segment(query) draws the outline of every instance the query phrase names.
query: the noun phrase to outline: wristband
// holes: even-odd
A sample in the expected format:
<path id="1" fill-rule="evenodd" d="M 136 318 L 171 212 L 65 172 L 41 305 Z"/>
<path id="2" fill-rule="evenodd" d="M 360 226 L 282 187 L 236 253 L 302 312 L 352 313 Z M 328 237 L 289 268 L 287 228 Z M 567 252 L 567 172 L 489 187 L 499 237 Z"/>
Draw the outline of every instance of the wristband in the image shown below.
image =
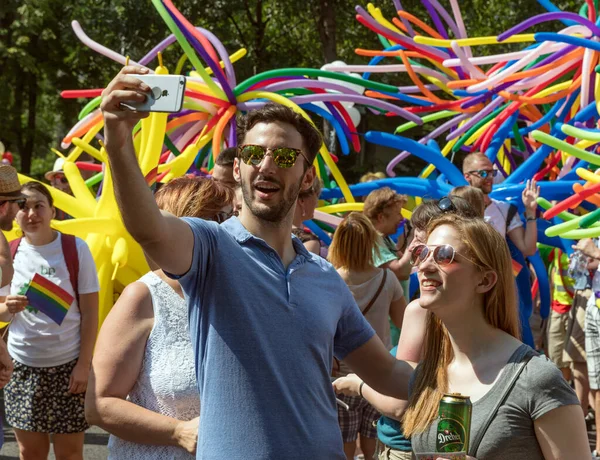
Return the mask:
<path id="1" fill-rule="evenodd" d="M 526 222 L 535 221 L 537 220 L 537 217 L 533 216 L 535 217 L 526 217 Z"/>
<path id="2" fill-rule="evenodd" d="M 363 386 L 365 383 L 366 382 L 362 381 L 359 387 L 359 395 L 364 398 L 363 393 L 362 395 L 362 390 Z"/>

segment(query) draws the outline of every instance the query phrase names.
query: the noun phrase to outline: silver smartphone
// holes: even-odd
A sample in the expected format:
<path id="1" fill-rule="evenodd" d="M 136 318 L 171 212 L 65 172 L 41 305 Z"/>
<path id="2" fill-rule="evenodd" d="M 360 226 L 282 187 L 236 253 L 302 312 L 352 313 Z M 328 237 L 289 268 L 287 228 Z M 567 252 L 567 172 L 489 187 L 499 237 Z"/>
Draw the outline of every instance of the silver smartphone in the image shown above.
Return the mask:
<path id="1" fill-rule="evenodd" d="M 154 112 L 162 112 L 173 113 L 181 111 L 185 94 L 186 82 L 186 78 L 179 75 L 135 75 L 135 77 L 141 80 L 148 85 L 151 89 L 144 102 L 138 102 L 128 101 L 121 105 L 130 110 Z"/>

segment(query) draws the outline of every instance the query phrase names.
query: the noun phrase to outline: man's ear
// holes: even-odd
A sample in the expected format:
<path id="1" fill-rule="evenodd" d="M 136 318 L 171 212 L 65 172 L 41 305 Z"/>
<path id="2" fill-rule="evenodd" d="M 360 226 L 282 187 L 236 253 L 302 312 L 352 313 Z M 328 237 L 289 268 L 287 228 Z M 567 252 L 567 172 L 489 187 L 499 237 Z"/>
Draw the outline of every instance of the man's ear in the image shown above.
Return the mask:
<path id="1" fill-rule="evenodd" d="M 305 172 L 304 175 L 302 182 L 301 188 L 301 192 L 303 192 L 309 190 L 312 186 L 313 185 L 316 173 L 315 167 L 311 165 Z"/>
<path id="2" fill-rule="evenodd" d="M 237 183 L 241 183 L 240 163 L 240 161 L 238 157 L 234 158 L 233 171 L 233 176 L 235 180 Z"/>
<path id="3" fill-rule="evenodd" d="M 476 289 L 476 292 L 481 294 L 485 293 L 489 291 L 496 285 L 498 278 L 497 272 L 491 270 L 487 270 L 481 273 L 481 279 Z"/>

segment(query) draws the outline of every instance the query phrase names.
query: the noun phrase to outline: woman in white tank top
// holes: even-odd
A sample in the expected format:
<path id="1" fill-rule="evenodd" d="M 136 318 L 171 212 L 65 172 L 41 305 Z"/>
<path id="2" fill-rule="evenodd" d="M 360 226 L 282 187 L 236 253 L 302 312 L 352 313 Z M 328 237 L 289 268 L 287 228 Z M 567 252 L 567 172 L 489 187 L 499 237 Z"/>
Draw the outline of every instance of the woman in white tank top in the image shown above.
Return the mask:
<path id="1" fill-rule="evenodd" d="M 149 460 L 156 459 L 193 459 L 196 447 L 200 407 L 193 350 L 188 331 L 187 308 L 181 288 L 177 282 L 168 278 L 160 269 L 147 274 L 126 288 L 106 319 L 99 334 L 86 399 L 86 417 L 89 423 L 97 425 L 111 433 L 109 444 L 109 459 Z M 196 217 L 221 222 L 232 214 L 233 190 L 211 179 L 181 178 L 172 181 L 157 192 L 156 199 L 160 208 L 180 217 Z"/>

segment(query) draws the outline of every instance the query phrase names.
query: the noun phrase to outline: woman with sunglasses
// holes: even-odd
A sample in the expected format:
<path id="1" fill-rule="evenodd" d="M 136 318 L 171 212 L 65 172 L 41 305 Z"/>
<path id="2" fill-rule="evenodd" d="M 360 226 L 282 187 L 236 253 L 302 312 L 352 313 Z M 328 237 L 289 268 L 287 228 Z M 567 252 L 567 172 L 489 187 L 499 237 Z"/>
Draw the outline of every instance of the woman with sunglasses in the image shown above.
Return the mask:
<path id="1" fill-rule="evenodd" d="M 452 393 L 469 396 L 472 403 L 472 415 L 468 453 L 471 457 L 488 460 L 522 458 L 532 460 L 591 459 L 583 413 L 576 395 L 555 366 L 545 357 L 539 355 L 519 340 L 519 324 L 510 255 L 504 240 L 490 225 L 478 219 L 468 220 L 452 214 L 435 220 L 429 225 L 427 244 L 413 248 L 413 261 L 417 265 L 421 289 L 420 306 L 427 310 L 427 331 L 423 358 L 412 377 L 409 405 L 403 420 L 404 433 L 411 438 L 413 450 L 416 455 L 436 451 L 438 412 L 442 395 Z"/>
<path id="2" fill-rule="evenodd" d="M 377 424 L 377 432 L 380 445 L 378 451 L 380 460 L 409 460 L 413 457 L 410 440 L 404 436 L 400 421 L 408 404 L 407 400 L 402 400 L 380 394 L 373 389 L 353 373 L 336 381 L 336 385 L 344 385 L 354 389 L 355 394 L 362 385 L 362 396 L 382 415 Z M 447 214 L 457 214 L 469 219 L 481 218 L 478 212 L 463 198 L 452 196 L 425 202 L 413 210 L 410 222 L 413 229 L 413 238 L 408 241 L 407 250 L 411 252 L 414 247 L 427 242 L 427 227 L 432 220 Z M 426 329 L 426 319 L 427 311 L 420 306 L 418 299 L 409 303 L 405 310 L 399 340 L 391 352 L 397 359 L 402 360 L 417 362 L 421 359 Z"/>
<path id="3" fill-rule="evenodd" d="M 95 264 L 87 244 L 83 240 L 58 233 L 50 225 L 55 213 L 52 197 L 47 188 L 39 182 L 28 182 L 20 190 L 27 199 L 15 217 L 24 237 L 11 243 L 14 262 L 14 275 L 10 285 L 3 289 L 0 307 L 0 321 L 10 321 L 8 340 L 8 348 L 14 362 L 14 373 L 4 392 L 7 421 L 13 427 L 22 459 L 48 458 L 51 434 L 56 458 L 83 459 L 84 432 L 89 428 L 84 416 L 84 398 L 98 325 L 98 278 Z M 31 303 L 24 294 L 34 275 L 39 275 L 68 292 L 74 299 L 60 325 Z"/>
<path id="4" fill-rule="evenodd" d="M 406 302 L 400 282 L 391 270 L 374 267 L 374 257 L 378 252 L 379 235 L 369 219 L 361 213 L 351 212 L 340 224 L 336 230 L 329 251 L 329 259 L 349 288 L 364 316 L 374 329 L 388 350 L 392 347 L 388 317 L 400 328 L 406 306 Z M 372 458 L 375 451 L 377 433 L 375 424 L 381 415 L 363 397 L 339 396 L 350 408 L 347 410 L 338 406 L 338 418 L 343 438 L 345 455 L 349 460 L 353 459 L 358 435 L 360 432 L 360 446 L 366 458 Z M 336 362 L 338 368 L 334 368 L 334 377 L 343 377 L 352 371 L 343 363 Z"/>
<path id="5" fill-rule="evenodd" d="M 300 239 L 308 251 L 321 256 L 321 242 L 317 236 L 308 229 L 304 227 L 303 222 L 309 220 L 313 219 L 315 209 L 317 206 L 322 187 L 321 180 L 316 176 L 312 185 L 308 190 L 299 192 L 297 203 L 295 210 L 292 233 Z"/>
<path id="6" fill-rule="evenodd" d="M 89 422 L 99 426 L 111 433 L 109 448 L 109 459 L 194 459 L 200 411 L 200 402 L 196 381 L 193 349 L 188 330 L 186 305 L 181 287 L 178 282 L 169 278 L 160 270 L 154 270 L 126 288 L 107 317 L 99 333 L 86 400 L 86 416 Z M 207 220 L 220 221 L 231 214 L 234 191 L 227 186 L 211 179 L 191 178 L 178 178 L 163 186 L 155 195 L 157 203 L 162 210 L 180 217 L 199 217 Z"/>

